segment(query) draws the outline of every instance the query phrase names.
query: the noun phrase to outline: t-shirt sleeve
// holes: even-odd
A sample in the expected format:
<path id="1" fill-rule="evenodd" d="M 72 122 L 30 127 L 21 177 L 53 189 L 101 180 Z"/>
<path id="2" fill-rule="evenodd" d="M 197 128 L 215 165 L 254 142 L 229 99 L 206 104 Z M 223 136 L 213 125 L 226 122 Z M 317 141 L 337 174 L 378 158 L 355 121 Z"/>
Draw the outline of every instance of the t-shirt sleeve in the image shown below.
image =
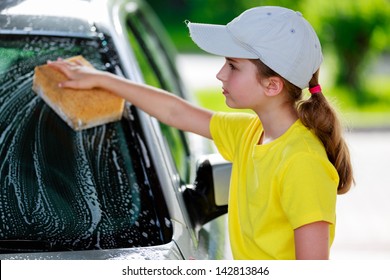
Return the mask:
<path id="1" fill-rule="evenodd" d="M 296 155 L 289 163 L 283 175 L 283 181 L 281 185 L 281 200 L 282 206 L 290 222 L 294 229 L 313 222 L 324 221 L 334 224 L 336 217 L 336 204 L 337 190 L 339 179 L 337 172 L 332 164 L 324 158 L 308 153 Z"/>
<path id="2" fill-rule="evenodd" d="M 240 144 L 242 136 L 250 123 L 256 118 L 252 114 L 244 113 L 230 113 L 218 112 L 213 115 L 211 120 L 210 127 L 210 131 L 214 142 L 217 148 L 220 153 L 225 159 L 229 161 L 233 161 L 235 151 L 236 151 Z"/>

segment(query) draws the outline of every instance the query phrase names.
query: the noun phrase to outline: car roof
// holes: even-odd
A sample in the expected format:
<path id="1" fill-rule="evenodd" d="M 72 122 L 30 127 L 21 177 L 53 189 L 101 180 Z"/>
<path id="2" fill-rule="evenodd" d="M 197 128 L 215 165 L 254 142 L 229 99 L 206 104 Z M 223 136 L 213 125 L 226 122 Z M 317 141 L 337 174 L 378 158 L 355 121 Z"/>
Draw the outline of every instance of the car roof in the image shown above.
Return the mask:
<path id="1" fill-rule="evenodd" d="M 5 1 L 0 4 L 0 34 L 39 34 L 44 35 L 48 34 L 61 36 L 64 35 L 76 37 L 92 37 L 96 36 L 96 29 L 95 25 L 97 21 L 104 21 L 107 14 L 107 4 L 110 0 L 41 0 L 16 0 L 12 1 Z"/>

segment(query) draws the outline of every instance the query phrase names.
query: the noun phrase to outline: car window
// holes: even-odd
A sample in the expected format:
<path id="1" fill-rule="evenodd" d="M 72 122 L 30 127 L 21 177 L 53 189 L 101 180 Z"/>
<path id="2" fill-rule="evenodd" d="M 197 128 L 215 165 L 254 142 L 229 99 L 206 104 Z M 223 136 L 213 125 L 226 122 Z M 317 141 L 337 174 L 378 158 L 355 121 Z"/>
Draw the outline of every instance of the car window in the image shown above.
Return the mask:
<path id="1" fill-rule="evenodd" d="M 92 63 L 96 68 L 119 72 L 120 66 L 110 39 L 102 35 L 98 38 L 92 39 L 33 36 L 1 35 L 0 48 L 0 252 L 76 250 L 122 248 L 157 245 L 169 242 L 172 237 L 172 230 L 169 216 L 154 169 L 146 148 L 136 112 L 132 106 L 127 103 L 122 121 L 116 122 L 77 132 L 74 131 L 64 122 L 31 90 L 34 66 L 45 64 L 47 60 L 82 55 Z"/>
<path id="2" fill-rule="evenodd" d="M 177 95 L 183 97 L 183 92 L 181 87 L 180 80 L 175 70 L 175 67 L 163 43 L 158 35 L 146 19 L 141 11 L 137 10 L 128 15 L 127 20 L 129 39 L 144 77 L 145 82 L 150 85 L 164 89 Z M 170 150 L 178 172 L 183 182 L 189 182 L 189 151 L 185 135 L 182 131 L 164 124 L 160 123 L 161 130 L 165 138 L 167 148 Z"/>

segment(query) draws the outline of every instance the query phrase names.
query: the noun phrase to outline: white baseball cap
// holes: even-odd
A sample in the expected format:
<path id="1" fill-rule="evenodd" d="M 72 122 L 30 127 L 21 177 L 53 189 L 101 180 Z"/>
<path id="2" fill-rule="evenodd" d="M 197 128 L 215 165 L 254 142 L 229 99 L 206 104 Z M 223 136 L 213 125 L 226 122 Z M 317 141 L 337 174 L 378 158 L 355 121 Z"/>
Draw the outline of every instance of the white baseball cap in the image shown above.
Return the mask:
<path id="1" fill-rule="evenodd" d="M 306 88 L 314 73 L 318 70 L 323 59 L 320 42 L 313 28 L 303 17 L 301 13 L 286 8 L 273 6 L 263 6 L 247 10 L 226 25 L 201 24 L 188 22 L 187 25 L 190 31 L 191 38 L 200 48 L 209 53 L 221 56 L 235 58 L 259 59 L 265 64 L 288 81 L 302 89 Z"/>

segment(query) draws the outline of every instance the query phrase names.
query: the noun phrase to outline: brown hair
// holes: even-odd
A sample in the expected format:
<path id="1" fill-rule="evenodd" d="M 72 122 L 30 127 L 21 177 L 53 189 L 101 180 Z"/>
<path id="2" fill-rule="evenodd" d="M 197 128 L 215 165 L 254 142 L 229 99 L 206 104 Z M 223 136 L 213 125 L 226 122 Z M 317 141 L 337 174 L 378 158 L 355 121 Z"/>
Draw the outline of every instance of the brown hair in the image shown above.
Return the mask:
<path id="1" fill-rule="evenodd" d="M 321 92 L 311 95 L 309 99 L 303 100 L 302 90 L 285 79 L 271 69 L 258 59 L 250 59 L 257 67 L 259 74 L 259 79 L 277 76 L 283 79 L 285 87 L 289 94 L 289 100 L 296 108 L 299 117 L 303 124 L 314 132 L 324 145 L 328 158 L 337 170 L 340 179 L 338 189 L 338 194 L 343 194 L 348 192 L 354 182 L 352 166 L 348 147 L 343 137 L 343 129 L 341 125 L 336 112 Z M 310 88 L 318 85 L 319 69 L 313 75 L 309 83 Z"/>

